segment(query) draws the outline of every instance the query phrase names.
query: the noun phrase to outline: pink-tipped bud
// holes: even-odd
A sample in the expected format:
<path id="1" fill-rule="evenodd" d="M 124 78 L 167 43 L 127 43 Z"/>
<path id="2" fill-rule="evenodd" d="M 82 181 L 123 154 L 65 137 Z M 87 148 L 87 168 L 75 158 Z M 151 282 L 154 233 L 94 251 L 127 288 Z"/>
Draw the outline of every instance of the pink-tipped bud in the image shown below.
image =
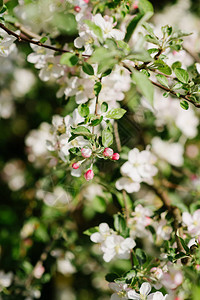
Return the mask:
<path id="1" fill-rule="evenodd" d="M 84 2 L 88 4 L 89 2 L 89 0 L 83 0 Z"/>
<path id="2" fill-rule="evenodd" d="M 138 9 L 138 1 L 134 1 L 136 2 L 133 4 L 133 9 Z"/>
<path id="3" fill-rule="evenodd" d="M 93 151 L 89 148 L 82 148 L 81 151 L 82 156 L 85 158 L 89 158 L 91 156 L 92 152 Z"/>
<path id="4" fill-rule="evenodd" d="M 88 181 L 92 179 L 93 179 L 94 175 L 93 169 L 92 171 L 91 169 L 87 171 L 84 175 L 85 179 Z"/>
<path id="5" fill-rule="evenodd" d="M 120 156 L 119 153 L 114 153 L 112 156 L 112 160 L 119 160 Z"/>
<path id="6" fill-rule="evenodd" d="M 200 269 L 200 265 L 198 263 L 195 267 L 198 272 Z"/>
<path id="7" fill-rule="evenodd" d="M 79 12 L 80 12 L 81 8 L 80 6 L 74 6 L 74 11 Z"/>
<path id="8" fill-rule="evenodd" d="M 77 169 L 81 166 L 80 165 L 77 161 L 76 163 L 73 163 L 72 166 L 73 169 Z"/>
<path id="9" fill-rule="evenodd" d="M 110 148 L 105 148 L 103 152 L 103 155 L 106 157 L 111 157 L 113 154 L 113 150 Z"/>

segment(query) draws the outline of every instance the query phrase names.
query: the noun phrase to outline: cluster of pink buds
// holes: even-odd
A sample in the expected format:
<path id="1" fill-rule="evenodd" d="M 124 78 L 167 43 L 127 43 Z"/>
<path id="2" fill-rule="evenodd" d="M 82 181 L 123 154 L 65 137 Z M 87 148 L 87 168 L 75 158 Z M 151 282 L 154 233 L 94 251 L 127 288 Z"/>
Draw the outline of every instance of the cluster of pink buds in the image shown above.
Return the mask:
<path id="1" fill-rule="evenodd" d="M 85 179 L 88 181 L 93 179 L 94 175 L 94 173 L 92 169 L 89 169 L 89 171 L 88 169 L 84 175 Z"/>
<path id="2" fill-rule="evenodd" d="M 118 154 L 120 153 L 114 153 L 113 149 L 106 147 L 103 152 L 103 156 L 111 159 L 112 160 L 119 160 L 120 155 Z M 86 159 L 91 157 L 92 153 L 92 150 L 89 148 L 86 147 L 81 149 L 81 153 L 82 157 Z M 84 176 L 87 181 L 92 180 L 94 176 L 94 173 L 91 167 L 90 169 L 85 172 Z M 72 164 L 72 168 L 76 170 L 77 169 L 79 168 L 82 162 L 85 161 L 85 160 L 81 161 L 79 161 Z"/>
<path id="3" fill-rule="evenodd" d="M 105 148 L 103 152 L 104 157 L 108 157 L 112 159 L 113 160 L 119 160 L 120 156 L 119 153 L 114 153 L 112 149 L 110 148 Z"/>

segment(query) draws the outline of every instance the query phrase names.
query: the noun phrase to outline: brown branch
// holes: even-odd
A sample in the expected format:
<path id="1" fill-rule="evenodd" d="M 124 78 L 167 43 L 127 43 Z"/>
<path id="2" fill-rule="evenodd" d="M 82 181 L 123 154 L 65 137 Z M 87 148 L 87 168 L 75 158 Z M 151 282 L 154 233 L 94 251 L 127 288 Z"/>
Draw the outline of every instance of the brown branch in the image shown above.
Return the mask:
<path id="1" fill-rule="evenodd" d="M 114 133 L 117 149 L 118 152 L 121 152 L 121 143 L 119 134 L 118 129 L 118 124 L 116 120 L 114 123 Z"/>
<path id="2" fill-rule="evenodd" d="M 177 97 L 176 92 L 175 92 L 169 88 L 165 87 L 158 83 L 151 80 L 150 80 L 152 84 L 164 90 Z M 195 106 L 196 107 L 200 108 L 200 104 L 199 102 L 195 102 L 195 101 L 187 97 L 190 97 L 190 95 L 186 95 L 180 94 L 179 98 L 181 98 L 189 102 Z"/>
<path id="3" fill-rule="evenodd" d="M 27 37 L 22 36 L 21 34 L 19 35 L 17 34 L 13 31 L 9 29 L 1 23 L 0 24 L 0 28 L 1 28 L 5 31 L 10 35 L 14 36 L 20 42 L 24 42 L 37 45 L 38 46 L 49 49 L 55 51 L 63 53 L 71 53 L 71 51 L 60 48 L 55 47 L 53 46 L 44 44 L 39 41 L 36 41 L 31 39 Z M 86 57 L 90 57 L 87 55 L 82 55 L 82 56 Z M 76 56 L 80 55 L 77 53 L 75 53 Z M 27 34 L 27 29 L 26 32 Z M 30 32 L 29 33 L 30 35 Z"/>
<path id="4" fill-rule="evenodd" d="M 15 22 L 14 25 L 16 28 L 20 30 L 20 32 L 21 32 L 25 35 L 30 38 L 34 38 L 35 39 L 40 40 L 42 37 L 26 28 L 21 24 L 17 22 Z"/>

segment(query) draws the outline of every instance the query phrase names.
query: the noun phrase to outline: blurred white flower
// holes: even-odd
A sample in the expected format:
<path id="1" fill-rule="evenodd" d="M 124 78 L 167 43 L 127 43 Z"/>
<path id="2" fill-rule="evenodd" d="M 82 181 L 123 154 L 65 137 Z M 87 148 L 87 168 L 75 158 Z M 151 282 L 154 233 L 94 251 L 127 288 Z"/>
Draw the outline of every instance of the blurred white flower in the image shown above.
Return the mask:
<path id="1" fill-rule="evenodd" d="M 8 34 L 7 32 L 0 28 L 0 56 L 2 56 L 6 57 L 15 49 L 15 45 L 14 42 L 16 39 L 17 38 L 13 36 Z"/>
<path id="2" fill-rule="evenodd" d="M 2 270 L 0 270 L 0 293 L 4 287 L 6 288 L 10 286 L 12 282 L 13 278 L 13 274 L 12 272 L 6 273 Z"/>
<path id="3" fill-rule="evenodd" d="M 189 234 L 193 237 L 200 235 L 200 209 L 197 209 L 191 216 L 191 214 L 187 212 L 183 212 L 182 219 L 184 225 L 187 226 L 187 230 Z"/>
<path id="4" fill-rule="evenodd" d="M 36 81 L 36 79 L 34 75 L 30 70 L 21 68 L 22 69 L 17 68 L 14 72 L 14 80 L 11 85 L 13 94 L 18 97 L 24 96 L 27 92 L 28 93 L 35 83 Z"/>
<path id="5" fill-rule="evenodd" d="M 159 137 L 154 137 L 151 142 L 152 146 L 152 149 L 157 156 L 162 159 L 173 165 L 178 167 L 182 166 L 184 161 L 183 157 L 184 151 L 183 145 L 179 143 L 169 143 L 171 142 L 161 140 Z"/>

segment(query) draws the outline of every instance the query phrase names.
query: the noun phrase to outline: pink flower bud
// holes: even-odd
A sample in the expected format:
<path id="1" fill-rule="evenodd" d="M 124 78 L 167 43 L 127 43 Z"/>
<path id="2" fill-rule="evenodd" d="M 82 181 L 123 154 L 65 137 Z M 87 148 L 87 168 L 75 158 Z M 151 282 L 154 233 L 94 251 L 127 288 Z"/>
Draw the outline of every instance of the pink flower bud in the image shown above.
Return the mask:
<path id="1" fill-rule="evenodd" d="M 84 2 L 88 4 L 89 2 L 89 0 L 83 0 Z"/>
<path id="2" fill-rule="evenodd" d="M 119 160 L 120 156 L 119 153 L 114 153 L 112 156 L 112 160 Z"/>
<path id="3" fill-rule="evenodd" d="M 200 265 L 198 263 L 195 267 L 198 272 L 200 269 Z"/>
<path id="4" fill-rule="evenodd" d="M 74 11 L 79 12 L 80 12 L 81 8 L 80 6 L 74 6 Z"/>
<path id="5" fill-rule="evenodd" d="M 133 9 L 138 9 L 138 1 L 134 1 L 136 2 L 133 4 Z"/>
<path id="6" fill-rule="evenodd" d="M 76 163 L 73 163 L 72 166 L 73 169 L 77 169 L 81 166 L 80 165 L 77 161 Z"/>
<path id="7" fill-rule="evenodd" d="M 94 175 L 94 174 L 93 170 L 89 169 L 84 175 L 85 179 L 88 181 L 92 179 L 93 179 Z"/>
<path id="8" fill-rule="evenodd" d="M 33 274 L 35 278 L 40 279 L 42 276 L 45 270 L 45 269 L 42 264 L 42 263 L 39 262 L 35 267 L 33 271 Z"/>
<path id="9" fill-rule="evenodd" d="M 93 151 L 89 148 L 82 148 L 81 151 L 82 156 L 85 158 L 89 158 L 91 156 L 92 152 Z"/>
<path id="10" fill-rule="evenodd" d="M 197 241 L 200 246 L 200 236 L 198 236 Z"/>
<path id="11" fill-rule="evenodd" d="M 113 154 L 113 150 L 110 148 L 105 148 L 103 152 L 103 155 L 106 157 L 111 157 Z"/>

